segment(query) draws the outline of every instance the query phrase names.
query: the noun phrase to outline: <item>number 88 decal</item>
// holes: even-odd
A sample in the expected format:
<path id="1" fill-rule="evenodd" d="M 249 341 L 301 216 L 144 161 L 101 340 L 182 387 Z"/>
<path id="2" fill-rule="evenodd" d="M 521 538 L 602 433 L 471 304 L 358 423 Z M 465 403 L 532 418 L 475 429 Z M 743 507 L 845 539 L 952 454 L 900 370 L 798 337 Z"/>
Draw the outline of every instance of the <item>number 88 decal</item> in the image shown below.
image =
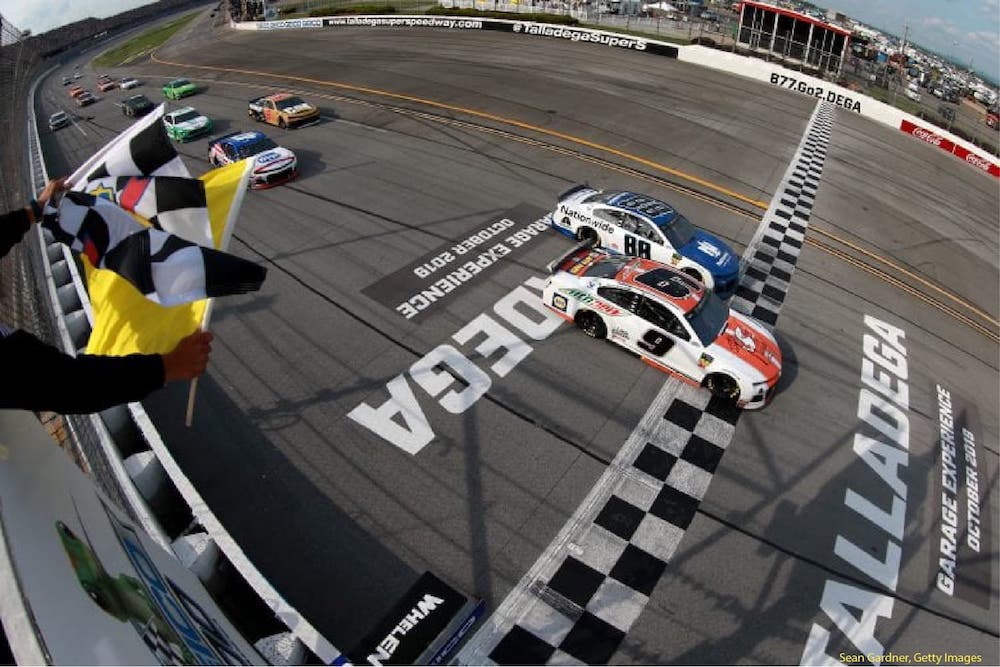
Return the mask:
<path id="1" fill-rule="evenodd" d="M 634 236 L 625 234 L 624 245 L 625 254 L 631 256 L 635 256 L 646 259 L 650 259 L 651 246 L 649 242 L 638 238 Z"/>

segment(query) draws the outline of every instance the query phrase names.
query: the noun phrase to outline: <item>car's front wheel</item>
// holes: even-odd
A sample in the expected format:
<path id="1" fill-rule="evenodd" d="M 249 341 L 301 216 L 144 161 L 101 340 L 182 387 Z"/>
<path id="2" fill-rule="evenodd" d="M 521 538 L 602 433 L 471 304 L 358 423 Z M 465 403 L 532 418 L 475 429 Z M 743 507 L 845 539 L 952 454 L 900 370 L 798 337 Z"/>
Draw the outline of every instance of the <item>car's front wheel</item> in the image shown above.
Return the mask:
<path id="1" fill-rule="evenodd" d="M 577 239 L 582 242 L 586 242 L 593 246 L 599 245 L 599 238 L 597 232 L 593 228 L 587 227 L 582 227 L 577 230 Z"/>
<path id="2" fill-rule="evenodd" d="M 731 402 L 735 404 L 740 395 L 740 389 L 738 384 L 734 378 L 726 374 L 720 373 L 714 373 L 705 377 L 702 383 L 713 395 Z"/>
<path id="3" fill-rule="evenodd" d="M 278 121 L 279 128 L 284 129 L 282 130 L 287 129 L 287 124 L 284 118 L 279 118 L 279 123 Z"/>
<path id="4" fill-rule="evenodd" d="M 596 339 L 604 339 L 607 334 L 606 326 L 601 317 L 592 311 L 584 310 L 578 312 L 574 320 L 577 326 L 587 335 Z"/>

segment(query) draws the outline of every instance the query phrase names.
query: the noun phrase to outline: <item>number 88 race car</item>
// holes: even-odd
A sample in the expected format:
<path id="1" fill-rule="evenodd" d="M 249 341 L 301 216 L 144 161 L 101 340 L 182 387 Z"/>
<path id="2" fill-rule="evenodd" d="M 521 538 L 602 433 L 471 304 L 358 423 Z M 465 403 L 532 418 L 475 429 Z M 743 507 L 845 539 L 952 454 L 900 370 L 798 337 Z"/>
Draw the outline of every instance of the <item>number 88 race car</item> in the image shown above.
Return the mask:
<path id="1" fill-rule="evenodd" d="M 613 252 L 650 259 L 673 266 L 692 276 L 724 299 L 731 297 L 738 284 L 739 260 L 728 246 L 716 237 L 697 229 L 682 215 L 666 203 L 645 195 L 621 191 L 602 191 L 579 185 L 560 194 L 556 210 L 549 217 L 551 227 L 580 241 L 591 240 L 597 245 Z"/>
<path id="2" fill-rule="evenodd" d="M 706 387 L 714 394 L 747 409 L 761 408 L 771 400 L 781 372 L 781 352 L 775 339 L 762 323 L 731 310 L 719 297 L 681 271 L 653 261 L 598 252 L 584 243 L 549 265 L 550 276 L 541 295 L 545 305 L 595 338 L 606 338 L 638 355 L 649 365 L 678 376 L 689 383 Z"/>

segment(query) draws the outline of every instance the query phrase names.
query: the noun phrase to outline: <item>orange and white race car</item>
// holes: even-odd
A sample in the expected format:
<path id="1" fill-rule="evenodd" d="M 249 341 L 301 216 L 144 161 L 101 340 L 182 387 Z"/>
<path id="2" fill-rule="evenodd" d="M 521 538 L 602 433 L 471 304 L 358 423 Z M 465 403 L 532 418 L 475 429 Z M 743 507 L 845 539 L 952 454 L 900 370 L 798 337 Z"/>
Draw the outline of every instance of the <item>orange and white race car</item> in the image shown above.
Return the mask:
<path id="1" fill-rule="evenodd" d="M 763 323 L 731 310 L 719 297 L 682 271 L 654 261 L 601 252 L 582 244 L 549 265 L 550 274 L 542 293 L 543 304 L 574 324 L 591 337 L 609 340 L 640 356 L 649 365 L 675 375 L 692 384 L 706 387 L 714 394 L 742 408 L 761 408 L 771 400 L 781 373 L 781 351 L 774 337 Z"/>
<path id="2" fill-rule="evenodd" d="M 318 108 L 289 93 L 277 93 L 272 95 L 256 98 L 250 101 L 248 107 L 248 116 L 255 120 L 278 126 L 284 129 L 298 127 L 320 121 L 320 113 Z"/>

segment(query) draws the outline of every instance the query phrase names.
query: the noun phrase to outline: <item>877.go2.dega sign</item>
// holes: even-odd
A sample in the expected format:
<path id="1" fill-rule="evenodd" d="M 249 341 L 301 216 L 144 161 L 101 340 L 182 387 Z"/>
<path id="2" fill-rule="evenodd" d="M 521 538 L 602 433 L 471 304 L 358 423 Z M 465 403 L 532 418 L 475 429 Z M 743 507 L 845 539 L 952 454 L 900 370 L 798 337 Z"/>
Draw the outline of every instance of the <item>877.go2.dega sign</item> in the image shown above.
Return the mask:
<path id="1" fill-rule="evenodd" d="M 823 86 L 813 84 L 807 81 L 773 72 L 770 76 L 770 83 L 781 87 L 786 88 L 817 99 L 824 100 L 830 103 L 861 114 L 861 102 L 846 96 L 833 90 L 826 90 Z"/>

